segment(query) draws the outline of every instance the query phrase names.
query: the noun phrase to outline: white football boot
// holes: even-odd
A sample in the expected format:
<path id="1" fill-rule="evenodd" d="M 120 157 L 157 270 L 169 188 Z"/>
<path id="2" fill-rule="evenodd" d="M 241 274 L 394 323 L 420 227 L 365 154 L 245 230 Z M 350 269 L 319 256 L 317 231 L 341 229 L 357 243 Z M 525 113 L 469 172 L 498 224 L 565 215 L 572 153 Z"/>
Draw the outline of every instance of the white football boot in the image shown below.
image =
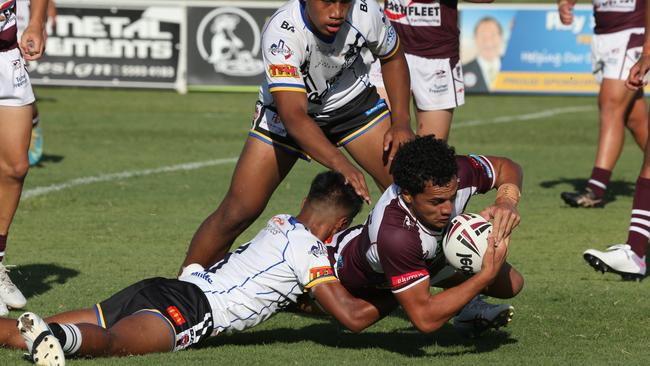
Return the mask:
<path id="1" fill-rule="evenodd" d="M 646 274 L 646 260 L 645 256 L 641 258 L 635 253 L 631 249 L 630 245 L 626 244 L 618 244 L 610 246 L 605 252 L 593 249 L 586 250 L 583 254 L 584 259 L 597 271 L 601 271 L 602 273 L 609 272 L 615 273 L 621 275 L 623 280 L 642 280 Z"/>
<path id="2" fill-rule="evenodd" d="M 6 304 L 0 300 L 0 316 L 5 316 L 9 314 L 9 312 L 8 308 Z"/>
<path id="3" fill-rule="evenodd" d="M 506 325 L 511 321 L 514 314 L 514 307 L 508 304 L 491 304 L 484 301 L 485 295 L 477 295 L 462 309 L 454 319 L 453 325 L 456 330 L 462 335 L 474 338 L 479 336 L 485 331 L 489 329 L 498 329 Z"/>
<path id="4" fill-rule="evenodd" d="M 64 353 L 59 341 L 52 333 L 49 327 L 44 320 L 34 313 L 27 312 L 21 315 L 17 321 L 17 327 L 26 344 L 28 352 L 28 356 L 33 363 L 37 365 L 54 366 L 65 366 L 65 360 Z"/>
<path id="5" fill-rule="evenodd" d="M 15 285 L 11 280 L 8 275 L 9 271 L 0 261 L 0 300 L 10 308 L 18 309 L 23 308 L 26 304 L 26 299 L 19 289 Z"/>

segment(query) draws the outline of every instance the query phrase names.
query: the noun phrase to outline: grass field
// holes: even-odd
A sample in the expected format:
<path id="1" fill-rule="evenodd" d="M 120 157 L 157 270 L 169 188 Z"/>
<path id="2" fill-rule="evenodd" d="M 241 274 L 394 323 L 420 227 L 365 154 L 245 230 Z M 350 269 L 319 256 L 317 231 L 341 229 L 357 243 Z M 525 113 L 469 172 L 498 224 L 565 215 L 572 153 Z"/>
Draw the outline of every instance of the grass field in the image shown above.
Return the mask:
<path id="1" fill-rule="evenodd" d="M 269 321 L 244 333 L 214 338 L 206 347 L 182 352 L 116 360 L 72 360 L 69 365 L 118 365 L 312 364 L 425 364 L 429 365 L 522 364 L 647 364 L 650 303 L 644 296 L 650 283 L 620 283 L 618 276 L 595 273 L 581 258 L 582 251 L 590 247 L 600 248 L 626 239 L 634 184 L 641 162 L 641 153 L 629 138 L 613 177 L 610 199 L 615 200 L 604 209 L 580 210 L 564 207 L 558 193 L 582 186 L 590 171 L 597 137 L 597 111 L 594 97 L 552 97 L 468 96 L 466 105 L 457 111 L 450 141 L 460 153 L 477 153 L 509 156 L 524 167 L 525 185 L 520 206 L 522 222 L 512 241 L 510 260 L 526 277 L 525 291 L 510 302 L 517 308 L 513 323 L 502 331 L 489 333 L 479 340 L 466 340 L 456 335 L 450 324 L 430 335 L 418 334 L 399 311 L 358 336 L 342 330 L 334 322 L 280 313 Z M 11 230 L 7 261 L 18 266 L 11 275 L 29 299 L 28 309 L 44 315 L 87 306 L 144 277 L 175 275 L 193 232 L 225 193 L 253 111 L 256 94 L 176 94 L 172 92 L 39 88 L 46 153 L 43 163 L 29 172 L 24 197 Z M 237 242 L 249 240 L 271 214 L 296 213 L 311 178 L 322 166 L 300 162 L 274 196 L 262 217 Z M 24 364 L 18 351 L 0 350 L 0 365 Z M 208 166 L 162 172 L 151 169 L 205 161 Z M 480 211 L 494 196 L 474 198 L 468 211 Z M 373 199 L 380 196 L 374 188 Z M 356 220 L 365 219 L 365 211 Z"/>

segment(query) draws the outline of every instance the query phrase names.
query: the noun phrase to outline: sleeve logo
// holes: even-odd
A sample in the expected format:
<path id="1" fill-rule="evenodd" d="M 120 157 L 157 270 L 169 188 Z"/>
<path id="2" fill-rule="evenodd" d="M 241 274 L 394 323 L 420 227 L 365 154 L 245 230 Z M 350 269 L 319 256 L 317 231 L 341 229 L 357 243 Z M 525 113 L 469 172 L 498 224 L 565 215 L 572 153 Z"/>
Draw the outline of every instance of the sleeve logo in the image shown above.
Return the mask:
<path id="1" fill-rule="evenodd" d="M 331 266 L 324 266 L 322 267 L 315 267 L 310 269 L 309 278 L 310 282 L 322 277 L 331 276 L 335 275 Z"/>
<path id="2" fill-rule="evenodd" d="M 300 76 L 298 69 L 294 66 L 286 64 L 270 64 L 269 67 L 269 75 L 272 77 L 299 78 Z"/>
<path id="3" fill-rule="evenodd" d="M 414 280 L 424 277 L 428 275 L 428 270 L 420 270 L 418 271 L 411 272 L 396 276 L 391 276 L 391 283 L 392 287 L 398 287 L 406 284 Z"/>

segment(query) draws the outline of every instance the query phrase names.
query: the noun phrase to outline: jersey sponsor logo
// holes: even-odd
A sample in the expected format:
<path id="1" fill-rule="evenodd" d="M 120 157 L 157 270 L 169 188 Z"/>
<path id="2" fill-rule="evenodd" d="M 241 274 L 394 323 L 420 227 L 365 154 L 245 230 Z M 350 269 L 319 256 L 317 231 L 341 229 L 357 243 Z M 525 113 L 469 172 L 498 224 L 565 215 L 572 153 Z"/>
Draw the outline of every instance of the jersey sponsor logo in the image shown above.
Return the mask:
<path id="1" fill-rule="evenodd" d="M 268 70 L 270 77 L 299 78 L 300 76 L 299 72 L 296 66 L 287 64 L 270 64 Z"/>
<path id="2" fill-rule="evenodd" d="M 419 270 L 391 277 L 391 283 L 392 287 L 396 287 L 401 286 L 410 282 L 428 275 L 428 270 Z"/>
<path id="3" fill-rule="evenodd" d="M 636 4 L 636 0 L 595 0 L 594 3 L 595 10 L 599 12 L 631 12 L 635 10 Z"/>
<path id="4" fill-rule="evenodd" d="M 290 31 L 290 32 L 295 33 L 295 27 L 286 21 L 283 21 L 281 24 L 281 29 L 284 29 Z"/>
<path id="5" fill-rule="evenodd" d="M 166 310 L 174 322 L 177 326 L 180 326 L 186 323 L 186 321 L 179 310 L 176 306 L 171 306 L 166 309 Z"/>
<path id="6" fill-rule="evenodd" d="M 309 274 L 309 278 L 310 282 L 322 277 L 330 276 L 334 275 L 334 272 L 331 266 L 323 266 L 321 267 L 315 267 L 310 269 Z"/>
<path id="7" fill-rule="evenodd" d="M 294 53 L 294 51 L 289 48 L 281 38 L 277 43 L 272 44 L 270 48 L 269 49 L 269 53 L 272 55 L 283 55 L 285 60 L 289 59 Z"/>
<path id="8" fill-rule="evenodd" d="M 403 5 L 398 1 L 392 0 L 394 1 L 387 1 L 384 12 L 389 19 L 394 22 L 416 26 L 441 26 L 440 2 L 425 3 L 411 2 L 407 5 Z"/>
<path id="9" fill-rule="evenodd" d="M 360 10 L 364 11 L 362 12 L 367 12 L 368 10 L 367 0 L 360 0 L 359 5 L 360 3 Z"/>
<path id="10" fill-rule="evenodd" d="M 207 272 L 200 272 L 196 271 L 198 272 L 192 272 L 191 275 L 202 279 L 209 283 L 209 284 L 213 284 L 213 282 L 210 276 Z"/>
<path id="11" fill-rule="evenodd" d="M 258 58 L 261 41 L 261 36 L 259 26 L 251 15 L 243 9 L 231 7 L 222 7 L 209 12 L 201 21 L 197 29 L 196 41 L 200 56 L 207 62 L 212 64 L 216 73 L 234 76 L 253 76 L 263 73 L 264 69 L 263 61 Z"/>
<path id="12" fill-rule="evenodd" d="M 327 250 L 324 244 L 323 244 L 319 242 L 317 244 L 312 246 L 308 253 L 317 257 L 327 256 Z"/>

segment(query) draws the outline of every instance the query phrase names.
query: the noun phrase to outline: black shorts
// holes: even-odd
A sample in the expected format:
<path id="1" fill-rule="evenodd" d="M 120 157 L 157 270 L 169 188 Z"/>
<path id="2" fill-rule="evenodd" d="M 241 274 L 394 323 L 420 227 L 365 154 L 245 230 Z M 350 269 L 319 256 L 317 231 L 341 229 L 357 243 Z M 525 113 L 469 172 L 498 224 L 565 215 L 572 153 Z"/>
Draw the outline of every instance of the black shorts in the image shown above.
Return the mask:
<path id="1" fill-rule="evenodd" d="M 379 97 L 374 86 L 366 90 L 342 108 L 332 112 L 326 117 L 310 115 L 332 144 L 340 147 L 350 142 L 390 115 L 388 107 L 385 101 Z M 256 112 L 252 122 L 252 126 L 248 135 L 297 155 L 301 158 L 309 161 L 310 157 L 303 151 L 291 136 L 289 136 L 275 108 L 263 105 L 259 100 L 256 105 Z"/>
<path id="2" fill-rule="evenodd" d="M 126 317 L 139 312 L 147 312 L 157 315 L 166 320 L 170 327 L 173 344 L 169 350 L 180 350 L 195 344 L 211 335 L 213 328 L 213 319 L 210 305 L 202 290 L 193 284 L 175 279 L 151 278 L 136 283 L 120 291 L 106 300 L 95 305 L 98 325 L 104 328 L 110 328 L 120 320 Z"/>

